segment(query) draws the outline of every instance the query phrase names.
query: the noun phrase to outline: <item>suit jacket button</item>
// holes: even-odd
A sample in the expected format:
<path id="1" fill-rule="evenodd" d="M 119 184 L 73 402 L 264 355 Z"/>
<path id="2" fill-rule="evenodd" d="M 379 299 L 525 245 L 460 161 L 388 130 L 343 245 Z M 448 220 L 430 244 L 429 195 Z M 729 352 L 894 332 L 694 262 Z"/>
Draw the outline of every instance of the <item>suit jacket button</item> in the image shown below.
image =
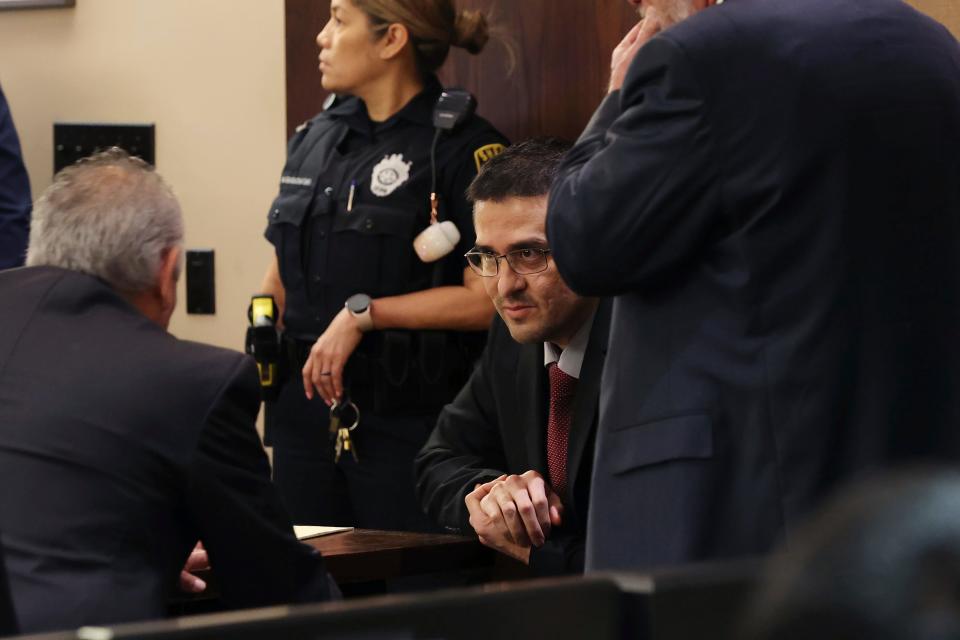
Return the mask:
<path id="1" fill-rule="evenodd" d="M 329 186 L 324 189 L 324 193 L 327 197 L 331 197 L 333 194 L 334 190 L 332 186 Z"/>

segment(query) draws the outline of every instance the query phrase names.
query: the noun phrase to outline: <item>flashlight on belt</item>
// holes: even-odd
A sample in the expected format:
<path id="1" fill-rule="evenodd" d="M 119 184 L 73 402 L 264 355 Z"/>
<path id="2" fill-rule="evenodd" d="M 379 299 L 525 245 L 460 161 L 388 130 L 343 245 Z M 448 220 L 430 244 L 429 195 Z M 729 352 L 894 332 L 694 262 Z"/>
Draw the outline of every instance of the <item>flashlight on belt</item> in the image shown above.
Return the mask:
<path id="1" fill-rule="evenodd" d="M 276 399 L 279 388 L 280 337 L 277 328 L 278 307 L 272 295 L 257 295 L 252 297 L 248 312 L 248 318 L 250 325 L 247 330 L 245 351 L 254 358 L 258 366 L 260 383 L 265 401 L 272 401 Z"/>

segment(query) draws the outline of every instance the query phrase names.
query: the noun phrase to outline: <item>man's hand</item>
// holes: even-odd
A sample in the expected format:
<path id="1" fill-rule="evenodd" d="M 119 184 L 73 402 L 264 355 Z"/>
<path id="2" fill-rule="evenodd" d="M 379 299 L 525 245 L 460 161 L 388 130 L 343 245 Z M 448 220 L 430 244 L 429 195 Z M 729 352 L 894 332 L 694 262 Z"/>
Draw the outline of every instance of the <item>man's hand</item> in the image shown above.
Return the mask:
<path id="1" fill-rule="evenodd" d="M 313 399 L 314 389 L 329 407 L 335 400 L 341 400 L 343 392 L 343 372 L 347 361 L 361 341 L 363 333 L 359 328 L 356 320 L 346 309 L 342 309 L 313 346 L 306 363 L 302 369 L 303 385 L 307 399 Z"/>
<path id="2" fill-rule="evenodd" d="M 654 8 L 648 8 L 645 13 L 644 18 L 637 23 L 614 50 L 611 59 L 611 76 L 609 88 L 609 93 L 621 88 L 630 65 L 640 48 L 662 29 L 663 22 Z"/>
<path id="3" fill-rule="evenodd" d="M 476 487 L 465 499 L 470 517 L 470 523 L 483 544 L 524 562 L 528 562 L 531 546 L 541 546 L 549 535 L 551 528 L 561 523 L 563 506 L 559 498 L 545 482 L 540 474 L 532 470 L 520 475 L 502 476 L 495 480 Z"/>
<path id="4" fill-rule="evenodd" d="M 466 495 L 465 502 L 470 515 L 469 522 L 477 534 L 479 540 L 482 544 L 519 561 L 528 565 L 531 548 L 529 544 L 518 544 L 514 542 L 511 535 L 501 517 L 494 518 L 488 517 L 479 504 L 486 497 L 493 482 L 482 485 L 478 485 L 473 492 Z"/>
<path id="5" fill-rule="evenodd" d="M 207 586 L 206 582 L 194 575 L 193 572 L 210 569 L 207 553 L 199 541 L 196 546 L 189 556 L 181 573 L 179 579 L 180 589 L 187 593 L 200 593 L 204 591 Z"/>

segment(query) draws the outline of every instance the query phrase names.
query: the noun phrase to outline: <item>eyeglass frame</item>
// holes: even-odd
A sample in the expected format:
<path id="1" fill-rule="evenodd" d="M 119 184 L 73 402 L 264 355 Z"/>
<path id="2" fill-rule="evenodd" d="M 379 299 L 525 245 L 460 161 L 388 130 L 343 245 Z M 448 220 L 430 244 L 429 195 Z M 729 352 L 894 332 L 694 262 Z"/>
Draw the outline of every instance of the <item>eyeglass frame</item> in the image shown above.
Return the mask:
<path id="1" fill-rule="evenodd" d="M 512 270 L 518 275 L 532 275 L 546 271 L 549 267 L 548 254 L 552 253 L 552 250 L 548 248 L 522 247 L 508 252 L 504 254 L 496 254 L 489 252 L 472 249 L 463 255 L 472 271 L 481 277 L 497 277 L 499 274 L 500 259 L 505 259 Z M 544 266 L 536 271 L 530 271 L 518 272 L 511 262 L 509 256 L 523 251 L 534 251 L 539 253 L 543 259 Z M 483 274 L 469 259 L 469 255 L 476 255 L 489 257 L 495 259 L 496 269 L 495 273 L 490 275 Z"/>

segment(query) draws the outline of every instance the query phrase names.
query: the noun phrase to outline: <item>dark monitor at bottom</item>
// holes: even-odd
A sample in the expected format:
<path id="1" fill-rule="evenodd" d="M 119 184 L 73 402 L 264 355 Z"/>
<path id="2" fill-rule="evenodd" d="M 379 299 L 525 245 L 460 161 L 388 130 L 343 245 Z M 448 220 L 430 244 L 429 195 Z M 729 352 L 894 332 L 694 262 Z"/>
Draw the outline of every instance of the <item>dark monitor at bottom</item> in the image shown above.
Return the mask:
<path id="1" fill-rule="evenodd" d="M 690 638 L 735 639 L 742 611 L 755 581 L 757 563 L 687 568 L 648 574 L 599 574 L 587 577 L 491 584 L 480 587 L 422 594 L 400 595 L 291 607 L 278 607 L 190 617 L 166 621 L 124 625 L 101 630 L 44 635 L 44 640 L 92 640 L 96 638 L 152 640 L 245 640 L 281 638 L 288 640 L 416 640 L 489 640 L 499 638 L 530 638 L 610 640 L 624 638 L 659 640 L 686 640 Z"/>

